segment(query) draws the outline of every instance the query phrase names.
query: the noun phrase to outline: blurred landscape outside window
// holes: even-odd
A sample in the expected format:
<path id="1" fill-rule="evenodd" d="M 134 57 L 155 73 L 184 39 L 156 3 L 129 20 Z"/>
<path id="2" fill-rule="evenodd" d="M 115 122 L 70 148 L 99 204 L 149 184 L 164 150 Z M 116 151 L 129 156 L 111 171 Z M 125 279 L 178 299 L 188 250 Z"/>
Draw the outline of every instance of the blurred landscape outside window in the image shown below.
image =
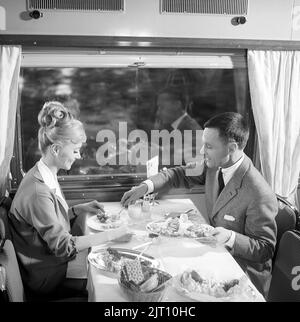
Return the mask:
<path id="1" fill-rule="evenodd" d="M 201 145 L 201 131 L 206 121 L 215 114 L 230 111 L 236 111 L 250 118 L 247 68 L 224 69 L 218 68 L 205 69 L 177 68 L 95 68 L 53 67 L 49 68 L 33 67 L 22 67 L 20 78 L 20 108 L 23 170 L 27 172 L 41 157 L 37 141 L 38 127 L 37 115 L 45 101 L 56 100 L 61 102 L 70 109 L 72 113 L 84 123 L 88 139 L 82 150 L 82 159 L 75 162 L 70 171 L 58 173 L 62 175 L 103 175 L 146 174 L 146 166 L 141 155 L 149 160 L 153 151 L 159 151 L 159 169 L 189 162 L 187 155 L 193 159 L 199 152 L 201 146 L 197 146 L 197 136 Z M 170 134 L 174 130 L 180 131 L 183 136 L 175 138 L 171 134 L 169 146 L 161 140 L 153 142 L 151 135 L 165 130 Z M 184 136 L 184 130 L 192 130 L 192 136 Z M 189 155 L 183 150 L 190 148 Z M 167 154 L 171 158 L 164 158 Z"/>

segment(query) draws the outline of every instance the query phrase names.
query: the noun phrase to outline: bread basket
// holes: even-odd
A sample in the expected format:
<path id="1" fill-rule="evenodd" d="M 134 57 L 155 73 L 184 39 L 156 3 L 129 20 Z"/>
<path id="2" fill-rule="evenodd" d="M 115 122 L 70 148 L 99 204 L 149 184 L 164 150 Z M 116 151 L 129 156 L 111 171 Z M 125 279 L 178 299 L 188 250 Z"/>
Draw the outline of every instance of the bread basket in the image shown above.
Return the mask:
<path id="1" fill-rule="evenodd" d="M 147 267 L 148 272 L 152 274 L 158 273 L 158 285 L 153 291 L 147 292 L 143 292 L 137 288 L 132 288 L 132 284 L 130 282 L 126 281 L 125 276 L 123 271 L 121 269 L 118 280 L 121 289 L 126 296 L 130 302 L 158 302 L 162 301 L 165 293 L 169 285 L 169 281 L 171 280 L 172 276 L 166 272 L 163 271 L 156 268 Z"/>

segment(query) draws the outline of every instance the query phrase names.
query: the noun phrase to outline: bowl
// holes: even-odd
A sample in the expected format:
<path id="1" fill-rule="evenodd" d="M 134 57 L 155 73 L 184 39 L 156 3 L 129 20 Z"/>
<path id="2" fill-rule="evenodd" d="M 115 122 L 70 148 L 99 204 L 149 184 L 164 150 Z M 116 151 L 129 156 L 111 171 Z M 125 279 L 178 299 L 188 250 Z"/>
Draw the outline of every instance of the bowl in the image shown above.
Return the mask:
<path id="1" fill-rule="evenodd" d="M 163 299 L 172 277 L 171 275 L 163 271 L 156 268 L 148 267 L 147 266 L 146 270 L 152 274 L 158 273 L 158 285 L 153 291 L 147 292 L 143 292 L 136 288 L 132 288 L 132 284 L 125 279 L 124 271 L 120 270 L 118 281 L 120 287 L 122 291 L 128 299 L 129 301 L 134 302 L 161 302 Z M 166 283 L 163 285 L 161 284 Z"/>

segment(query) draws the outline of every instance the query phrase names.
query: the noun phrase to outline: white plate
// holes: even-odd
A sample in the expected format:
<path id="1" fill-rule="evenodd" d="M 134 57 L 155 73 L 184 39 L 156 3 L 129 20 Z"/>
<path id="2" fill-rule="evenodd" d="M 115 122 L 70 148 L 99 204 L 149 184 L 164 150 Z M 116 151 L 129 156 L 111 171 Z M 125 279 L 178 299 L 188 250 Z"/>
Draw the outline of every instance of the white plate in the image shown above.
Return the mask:
<path id="1" fill-rule="evenodd" d="M 240 279 L 240 283 L 242 282 L 244 286 L 240 293 L 234 293 L 227 296 L 221 297 L 217 297 L 205 293 L 197 292 L 196 291 L 192 292 L 188 291 L 182 284 L 180 280 L 181 274 L 173 277 L 173 286 L 180 295 L 194 301 L 203 302 L 264 302 L 264 300 L 260 293 L 256 292 L 249 284 L 244 281 L 248 278 L 245 276 Z"/>
<path id="2" fill-rule="evenodd" d="M 196 236 L 192 236 L 187 232 L 188 233 L 178 232 L 172 232 L 162 231 L 160 230 L 166 227 L 166 221 L 164 220 L 158 220 L 160 221 L 155 221 L 151 222 L 146 225 L 146 230 L 151 233 L 164 236 L 175 237 L 183 237 L 196 238 L 200 238 Z M 213 227 L 207 224 L 201 224 L 195 223 L 197 224 L 191 224 L 187 226 L 194 226 L 192 225 L 199 226 L 200 229 L 204 229 L 206 231 L 212 230 L 214 228 Z M 156 228 L 157 226 L 157 230 Z"/>
<path id="3" fill-rule="evenodd" d="M 88 227 L 98 231 L 103 231 L 120 227 L 125 222 L 122 220 L 112 221 L 112 222 L 108 220 L 109 221 L 105 223 L 101 223 L 97 217 L 97 215 L 95 215 L 88 218 L 87 219 L 86 223 Z"/>
<path id="4" fill-rule="evenodd" d="M 118 273 L 118 269 L 113 269 L 111 270 L 107 268 L 103 259 L 104 254 L 107 253 L 107 249 L 100 249 L 94 252 L 90 252 L 88 256 L 88 259 L 90 263 L 99 269 L 107 272 Z M 120 254 L 122 258 L 129 259 L 133 259 L 133 260 L 142 252 L 133 250 L 122 248 L 111 248 L 115 250 Z M 140 259 L 141 263 L 149 266 L 154 268 L 158 268 L 160 264 L 158 260 L 151 256 L 146 254 L 141 254 Z"/>

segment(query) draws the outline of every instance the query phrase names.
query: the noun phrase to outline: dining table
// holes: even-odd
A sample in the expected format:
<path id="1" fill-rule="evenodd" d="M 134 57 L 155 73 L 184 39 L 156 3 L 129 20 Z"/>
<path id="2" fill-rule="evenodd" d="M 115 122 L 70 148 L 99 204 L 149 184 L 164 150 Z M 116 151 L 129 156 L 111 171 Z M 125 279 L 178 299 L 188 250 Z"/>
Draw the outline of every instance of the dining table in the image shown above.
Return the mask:
<path id="1" fill-rule="evenodd" d="M 189 213 L 189 218 L 194 222 L 206 224 L 205 216 L 202 215 L 191 200 L 187 199 L 160 199 L 150 206 L 150 210 L 139 220 L 133 220 L 129 217 L 127 209 L 123 208 L 119 202 L 104 202 L 102 203 L 106 212 L 112 214 L 116 214 L 120 213 L 121 218 L 133 234 L 131 240 L 124 242 L 109 242 L 92 248 L 90 253 L 96 253 L 109 247 L 136 250 L 140 251 L 155 258 L 159 263 L 159 269 L 169 273 L 174 279 L 187 270 L 194 270 L 200 273 L 200 275 L 219 281 L 228 281 L 242 278 L 247 280 L 247 284 L 251 289 L 254 301 L 265 302 L 264 298 L 244 272 L 227 249 L 221 245 L 212 245 L 200 242 L 194 238 L 186 237 L 173 237 L 163 236 L 153 237 L 147 228 L 151 222 L 162 220 L 171 212 L 184 213 Z M 128 302 L 129 300 L 121 288 L 118 281 L 118 275 L 99 268 L 88 260 L 88 269 L 87 273 L 88 279 L 87 287 L 88 293 L 88 300 L 91 302 Z M 174 283 L 170 283 L 162 299 L 165 302 L 191 302 L 200 300 L 190 296 L 185 292 L 181 292 Z M 95 227 L 90 226 L 87 219 L 85 234 L 92 234 L 96 232 Z M 234 301 L 245 301 L 243 297 L 236 297 Z M 209 297 L 209 299 L 218 301 L 218 298 Z"/>

